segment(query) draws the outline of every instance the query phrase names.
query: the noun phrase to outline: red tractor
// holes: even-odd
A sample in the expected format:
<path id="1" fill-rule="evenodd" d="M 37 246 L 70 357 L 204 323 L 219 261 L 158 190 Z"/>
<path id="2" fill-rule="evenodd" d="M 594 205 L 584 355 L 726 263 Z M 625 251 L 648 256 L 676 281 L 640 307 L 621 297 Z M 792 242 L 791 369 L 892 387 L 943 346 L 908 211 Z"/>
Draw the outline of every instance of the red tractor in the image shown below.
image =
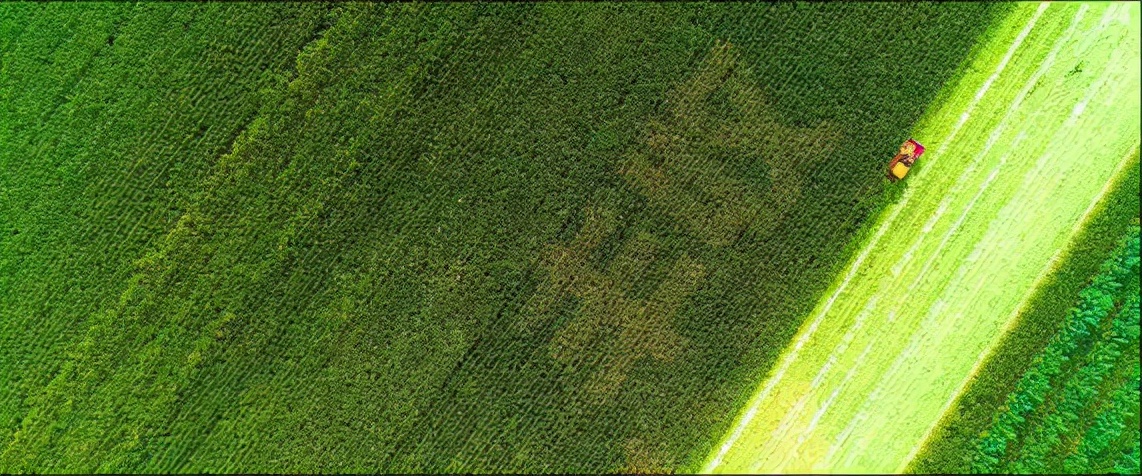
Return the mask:
<path id="1" fill-rule="evenodd" d="M 904 178 L 917 159 L 922 155 L 925 149 L 922 145 L 913 139 L 907 139 L 901 146 L 897 155 L 895 155 L 888 165 L 888 171 L 887 176 L 892 183 Z"/>

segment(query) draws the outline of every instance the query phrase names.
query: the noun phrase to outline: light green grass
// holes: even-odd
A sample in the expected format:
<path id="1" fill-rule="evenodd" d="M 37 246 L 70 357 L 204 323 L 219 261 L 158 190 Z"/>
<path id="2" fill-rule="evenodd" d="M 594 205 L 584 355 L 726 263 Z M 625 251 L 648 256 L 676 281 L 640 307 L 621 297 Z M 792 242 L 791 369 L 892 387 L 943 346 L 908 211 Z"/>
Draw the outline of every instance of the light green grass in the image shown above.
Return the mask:
<path id="1" fill-rule="evenodd" d="M 1030 291 L 1080 226 L 1090 208 L 1136 148 L 1139 123 L 1138 6 L 1133 4 L 1055 4 L 1046 9 L 975 107 L 971 103 L 1040 5 L 1024 4 L 1014 17 L 995 31 L 949 98 L 918 126 L 914 134 L 929 150 L 907 180 L 910 190 L 883 216 L 879 233 L 813 312 L 769 378 L 753 398 L 705 469 L 716 472 L 893 472 L 902 469 L 1016 313 Z M 969 109 L 971 114 L 958 130 L 957 121 Z"/>
<path id="2" fill-rule="evenodd" d="M 1001 342 L 995 346 L 970 383 L 957 398 L 955 405 L 948 410 L 921 450 L 909 464 L 907 473 L 958 474 L 969 472 L 981 436 L 991 424 L 995 414 L 1003 409 L 1007 397 L 1036 358 L 1062 326 L 1079 293 L 1099 271 L 1100 265 L 1117 251 L 1122 237 L 1133 227 L 1137 227 L 1139 212 L 1139 156 L 1136 151 L 1131 164 L 1127 165 L 1126 173 L 1092 214 L 1091 218 L 1080 234 L 1073 239 L 1065 254 L 1049 277 L 1045 278 Z M 1138 431 L 1136 412 L 1133 427 Z"/>

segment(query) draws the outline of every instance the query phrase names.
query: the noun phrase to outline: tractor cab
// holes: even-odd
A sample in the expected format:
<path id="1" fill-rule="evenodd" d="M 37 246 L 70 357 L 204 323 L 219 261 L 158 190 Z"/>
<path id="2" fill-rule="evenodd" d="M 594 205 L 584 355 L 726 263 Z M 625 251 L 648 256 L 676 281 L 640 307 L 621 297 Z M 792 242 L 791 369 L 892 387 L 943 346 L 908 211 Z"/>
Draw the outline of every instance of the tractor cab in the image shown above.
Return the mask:
<path id="1" fill-rule="evenodd" d="M 903 179 L 915 162 L 924 152 L 924 146 L 913 139 L 907 139 L 901 146 L 898 152 L 889 163 L 887 176 L 891 182 L 895 182 L 901 179 Z"/>

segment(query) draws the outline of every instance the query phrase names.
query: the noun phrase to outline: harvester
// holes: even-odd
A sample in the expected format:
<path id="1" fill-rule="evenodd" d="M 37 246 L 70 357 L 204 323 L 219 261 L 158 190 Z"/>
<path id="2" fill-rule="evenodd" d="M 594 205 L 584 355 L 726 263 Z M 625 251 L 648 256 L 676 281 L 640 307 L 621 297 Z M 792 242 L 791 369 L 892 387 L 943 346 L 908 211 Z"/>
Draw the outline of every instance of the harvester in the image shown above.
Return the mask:
<path id="1" fill-rule="evenodd" d="M 903 179 L 915 162 L 924 152 L 924 146 L 910 138 L 902 144 L 898 152 L 889 163 L 887 176 L 891 182 Z"/>

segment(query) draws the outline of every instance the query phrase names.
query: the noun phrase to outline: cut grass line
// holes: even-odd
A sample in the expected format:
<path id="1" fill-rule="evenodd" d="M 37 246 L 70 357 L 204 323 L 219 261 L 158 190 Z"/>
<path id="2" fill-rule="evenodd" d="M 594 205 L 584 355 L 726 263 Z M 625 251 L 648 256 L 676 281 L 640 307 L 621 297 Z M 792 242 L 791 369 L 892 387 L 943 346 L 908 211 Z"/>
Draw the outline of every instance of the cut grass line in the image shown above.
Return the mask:
<path id="1" fill-rule="evenodd" d="M 843 444 L 852 433 L 853 427 L 849 427 L 843 431 L 829 448 L 824 459 L 824 460 L 828 461 L 835 455 L 836 451 L 843 447 Z M 853 367 L 854 369 L 862 363 L 867 356 L 867 353 L 872 349 L 875 344 L 875 340 L 868 343 L 862 353 L 857 359 Z"/>
<path id="2" fill-rule="evenodd" d="M 949 240 L 959 229 L 966 217 L 982 194 L 986 190 L 997 175 L 999 170 L 1005 163 L 1007 158 L 1005 154 L 982 185 L 952 228 L 948 231 L 928 262 L 924 265 L 911 286 L 909 292 L 914 291 L 915 286 L 920 282 L 927 273 L 933 261 L 933 258 L 940 255 L 940 251 L 943 250 Z M 899 365 L 912 356 L 913 351 L 919 343 L 922 337 L 921 332 L 926 328 L 937 313 L 930 312 L 928 316 L 924 319 L 911 336 L 909 345 L 907 349 L 897 357 L 889 371 L 884 373 L 880 379 L 882 382 L 899 369 Z M 857 416 L 852 419 L 846 429 L 842 434 L 846 434 L 862 420 L 860 417 L 871 408 L 880 394 L 879 390 L 886 386 L 882 384 L 876 387 L 877 389 L 864 403 L 858 412 Z M 1088 89 L 1080 103 L 1089 101 L 1098 90 L 1105 84 L 1108 74 L 1104 73 L 1097 82 L 1091 85 Z M 1071 117 L 1066 120 L 1060 130 L 1065 130 L 1070 128 L 1075 122 L 1071 119 L 1077 116 L 1072 112 Z M 904 459 L 902 464 L 906 466 L 909 461 L 913 458 L 917 449 L 913 448 L 908 457 Z M 921 440 L 922 442 L 928 438 L 927 434 L 931 432 L 933 427 L 940 422 L 938 418 L 933 425 L 926 430 L 925 435 Z M 1041 163 L 1052 154 L 1048 151 L 1041 155 L 1037 163 Z M 1107 188 L 1104 186 L 1103 190 L 1096 196 L 1093 203 L 1097 203 L 1105 193 Z M 968 380 L 982 362 L 977 360 L 973 366 L 973 370 L 969 372 Z M 1089 207 L 1079 221 L 1079 223 L 1084 222 L 1091 209 Z M 1009 118 L 1006 114 L 1004 118 L 996 128 L 998 129 L 1003 127 L 1004 123 Z M 1017 105 L 1023 98 L 1023 93 L 1027 92 L 1026 86 L 1016 101 Z M 1074 21 L 1077 22 L 1085 10 L 1081 8 Z M 1057 42 L 1056 47 L 1060 44 L 1066 43 L 1067 37 L 1065 36 Z M 1015 144 L 1020 142 L 1024 133 L 1022 130 L 1016 139 Z M 1033 84 L 1037 80 L 1034 74 L 1027 84 Z M 948 406 L 946 403 L 939 414 L 942 415 L 946 410 Z M 962 388 L 959 388 L 953 395 L 952 400 L 958 395 Z M 994 341 L 985 348 L 990 350 L 994 345 Z M 1004 333 L 997 334 L 1001 337 L 1009 327 L 1004 327 Z M 993 144 L 990 140 L 985 147 L 989 147 Z M 1117 176 L 1119 170 L 1116 170 L 1112 177 Z M 1077 111 L 1081 114 L 1081 110 L 1076 108 L 1072 111 Z M 962 175 L 959 180 L 962 182 L 965 179 Z M 1070 28 L 1067 33 L 1074 33 Z M 1049 66 L 1045 60 L 1044 67 Z M 1009 107 L 1008 114 L 1013 110 Z M 1038 286 L 1038 281 L 1036 281 L 1034 286 Z M 1113 178 L 1108 184 L 1114 182 Z M 1043 70 L 1042 67 L 1036 74 Z M 1127 154 L 1128 159 L 1131 154 Z M 1017 308 L 1022 307 L 1022 303 Z M 1118 167 L 1122 166 L 1121 162 Z M 1032 287 L 1032 291 L 1036 288 Z"/>
<path id="3" fill-rule="evenodd" d="M 852 379 L 874 346 L 874 342 L 869 342 L 846 373 L 842 380 L 841 384 L 833 391 L 825 402 L 815 414 L 807 427 L 799 435 L 796 444 L 790 454 L 797 454 L 801 447 L 808 439 L 819 423 L 821 419 L 832 404 Z M 753 468 L 755 473 L 760 466 L 760 463 Z"/>
<path id="4" fill-rule="evenodd" d="M 970 117 L 970 114 L 991 86 L 998 78 L 1000 74 L 1005 68 L 1017 49 L 1028 35 L 1039 18 L 1049 6 L 1050 2 L 1041 2 L 1036 12 L 1016 38 L 1013 44 L 1008 50 L 998 66 L 997 70 L 992 73 L 977 92 L 972 101 L 961 116 L 952 131 L 945 139 L 942 143 L 946 144 L 952 141 Z M 1085 4 L 1082 8 L 1088 8 Z"/>
<path id="5" fill-rule="evenodd" d="M 929 219 L 918 238 L 896 264 L 891 268 L 894 276 L 899 275 L 905 264 L 910 262 L 915 252 L 923 242 L 923 238 L 933 228 L 935 224 L 942 216 L 951 200 L 957 196 L 958 184 L 964 183 L 967 176 L 974 171 L 978 163 L 989 153 L 1004 131 L 1005 126 L 1012 116 L 1019 108 L 1043 75 L 1053 64 L 1062 48 L 1070 39 L 1089 6 L 1085 4 L 1079 8 L 1066 31 L 1055 44 L 1043 61 L 1040 66 L 1026 82 L 995 128 L 991 132 L 983 149 L 974 157 L 972 162 L 961 174 L 955 183 L 957 184 L 945 197 L 941 202 L 935 215 Z M 938 254 L 930 257 L 922 268 L 922 272 L 909 288 L 909 292 L 915 291 L 915 287 Z M 1016 139 L 1016 143 L 1021 142 L 1025 135 L 1021 132 Z M 959 222 L 953 229 L 958 228 Z M 959 131 L 959 124 L 955 130 Z"/>
<path id="6" fill-rule="evenodd" d="M 1083 5 L 1076 14 L 1065 34 L 1058 39 L 1047 57 L 1031 77 L 1027 80 L 1012 104 L 1007 109 L 1004 116 L 992 131 L 983 151 L 977 154 L 972 164 L 961 175 L 956 183 L 965 183 L 967 177 L 998 140 L 1012 116 L 1020 107 L 1038 80 L 1052 65 L 1060 49 L 1069 41 L 1088 6 Z M 1000 171 L 1007 161 L 1006 153 L 995 166 L 952 226 L 943 236 L 936 250 L 925 263 L 909 287 L 910 294 L 928 274 L 935 260 L 963 225 L 976 204 L 998 176 Z M 946 210 L 951 199 L 958 195 L 953 190 L 942 200 L 937 213 L 925 226 L 925 231 L 930 231 L 936 219 Z M 923 241 L 923 233 L 914 242 L 907 253 L 893 267 L 894 271 L 901 268 Z M 929 313 L 929 315 L 913 334 L 908 349 L 915 349 L 920 333 L 928 322 L 939 313 Z M 805 400 L 811 395 L 807 393 L 784 418 L 791 423 L 796 415 L 803 409 Z M 856 424 L 878 394 L 874 394 L 848 426 L 851 427 Z M 912 355 L 910 351 L 901 354 L 893 364 L 892 369 L 897 369 L 902 362 Z M 1015 148 L 1026 137 L 1026 130 L 1019 132 L 1012 147 Z M 773 434 L 781 434 L 783 429 L 779 427 Z M 870 306 L 875 294 L 866 305 L 866 309 Z M 847 427 L 842 436 L 852 431 Z M 885 378 L 892 373 L 883 374 Z M 1032 125 L 1027 123 L 1024 129 Z"/>
<path id="7" fill-rule="evenodd" d="M 702 472 L 708 473 L 721 464 L 722 459 L 740 437 L 744 430 L 756 415 L 759 403 L 765 399 L 779 381 L 795 359 L 799 351 L 813 334 L 840 294 L 847 288 L 848 284 L 891 225 L 911 197 L 910 188 L 899 201 L 895 203 L 889 215 L 881 221 L 881 226 L 851 265 L 840 285 L 830 297 L 803 334 L 799 336 L 793 350 L 783 358 L 778 370 L 769 378 L 763 389 L 750 400 L 750 407 L 739 419 L 729 438 L 722 444 L 717 453 L 704 467 Z M 1017 36 L 992 74 L 978 90 L 954 128 L 933 153 L 931 160 L 933 164 L 948 143 L 952 140 L 966 122 L 971 113 L 1006 67 L 1008 63 L 1033 28 L 1037 21 L 1049 6 L 1050 2 L 1041 2 L 1035 13 Z"/>
<path id="8" fill-rule="evenodd" d="M 939 413 L 940 417 L 929 426 L 922 437 L 909 453 L 895 473 L 902 474 L 914 458 L 926 444 L 944 416 L 963 392 L 970 381 L 974 378 L 997 344 L 1011 329 L 1026 305 L 1047 276 L 1052 272 L 1068 247 L 1062 247 L 1054 253 L 1015 309 L 1009 316 L 1001 329 L 980 354 L 971 369 L 942 407 Z M 1121 181 L 1127 166 L 1133 162 L 1133 154 L 1138 153 L 1140 143 L 1136 143 L 1120 162 L 1111 177 L 1092 201 L 1071 230 L 1069 236 L 1075 236 L 1086 224 L 1092 213 L 1107 194 Z"/>

